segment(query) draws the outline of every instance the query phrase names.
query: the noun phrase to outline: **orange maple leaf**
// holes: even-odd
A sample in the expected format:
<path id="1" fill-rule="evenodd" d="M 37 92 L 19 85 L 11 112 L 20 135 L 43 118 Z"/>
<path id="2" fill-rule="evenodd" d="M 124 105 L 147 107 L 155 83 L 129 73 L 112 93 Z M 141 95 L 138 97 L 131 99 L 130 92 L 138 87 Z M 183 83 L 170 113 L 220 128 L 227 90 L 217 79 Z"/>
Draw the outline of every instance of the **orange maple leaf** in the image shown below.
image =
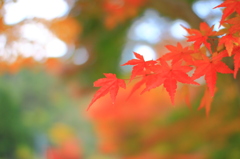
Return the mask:
<path id="1" fill-rule="evenodd" d="M 211 104 L 213 100 L 213 96 L 211 96 L 211 92 L 207 89 L 205 91 L 199 107 L 198 106 L 198 110 L 199 110 L 205 107 L 206 111 L 206 115 L 208 116 L 211 108 Z M 216 89 L 216 87 L 214 91 L 215 93 Z"/>
<path id="2" fill-rule="evenodd" d="M 238 37 L 236 37 L 232 34 L 228 34 L 224 36 L 219 39 L 219 42 L 218 46 L 222 45 L 223 44 L 225 45 L 228 55 L 231 56 L 232 54 L 233 49 L 234 45 L 234 43 L 238 43 L 240 41 Z"/>
<path id="3" fill-rule="evenodd" d="M 231 32 L 233 34 L 237 32 L 239 32 L 240 28 L 240 15 L 236 15 L 236 17 L 229 19 L 225 21 L 226 23 L 231 25 L 230 29 L 229 27 L 229 32 Z"/>

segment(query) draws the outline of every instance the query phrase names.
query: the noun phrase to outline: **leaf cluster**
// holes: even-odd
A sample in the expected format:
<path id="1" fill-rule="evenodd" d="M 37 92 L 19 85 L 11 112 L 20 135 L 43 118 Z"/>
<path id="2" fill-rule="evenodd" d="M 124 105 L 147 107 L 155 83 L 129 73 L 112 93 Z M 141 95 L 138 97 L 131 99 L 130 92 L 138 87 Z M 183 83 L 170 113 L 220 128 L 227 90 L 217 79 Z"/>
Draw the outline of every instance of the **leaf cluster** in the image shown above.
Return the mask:
<path id="1" fill-rule="evenodd" d="M 204 22 L 200 24 L 199 30 L 195 29 L 185 28 L 189 35 L 186 36 L 189 46 L 183 47 L 179 42 L 176 46 L 170 45 L 164 46 L 170 51 L 161 57 L 155 60 L 145 61 L 143 56 L 135 52 L 134 53 L 136 59 L 130 60 L 121 66 L 129 65 L 133 66 L 129 81 L 136 79 L 140 79 L 133 88 L 130 95 L 133 93 L 143 85 L 145 86 L 141 93 L 143 93 L 157 87 L 162 86 L 165 88 L 169 95 L 173 104 L 174 104 L 174 98 L 177 88 L 177 83 L 200 85 L 194 80 L 196 80 L 203 76 L 206 83 L 207 87 L 199 108 L 206 107 L 206 113 L 209 113 L 212 100 L 216 91 L 217 73 L 226 74 L 233 74 L 234 78 L 236 78 L 240 64 L 240 1 L 236 0 L 227 0 L 214 8 L 224 7 L 222 17 L 220 21 L 220 26 L 223 28 L 218 31 L 214 31 L 214 26 L 210 26 Z M 115 74 L 103 74 L 107 77 L 97 80 L 93 85 L 97 87 L 102 86 L 96 93 L 89 107 L 100 97 L 110 92 L 110 93 L 114 103 L 119 87 L 125 88 L 125 81 L 117 78 Z M 225 57 L 229 57 L 233 59 L 234 70 L 231 70 L 223 60 Z M 190 77 L 189 72 L 193 70 L 194 72 Z"/>

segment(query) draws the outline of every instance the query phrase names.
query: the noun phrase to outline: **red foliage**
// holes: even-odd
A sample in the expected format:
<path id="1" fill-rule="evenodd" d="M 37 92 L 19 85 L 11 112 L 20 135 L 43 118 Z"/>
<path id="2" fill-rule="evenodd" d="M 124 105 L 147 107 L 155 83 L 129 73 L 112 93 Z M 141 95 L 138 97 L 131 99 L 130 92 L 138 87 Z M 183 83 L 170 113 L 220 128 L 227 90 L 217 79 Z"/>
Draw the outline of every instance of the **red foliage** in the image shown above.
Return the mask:
<path id="1" fill-rule="evenodd" d="M 130 81 L 135 77 L 138 75 L 143 75 L 150 74 L 152 70 L 152 68 L 157 62 L 152 60 L 150 61 L 145 61 L 142 55 L 138 54 L 139 53 L 134 52 L 134 54 L 137 59 L 133 59 L 129 61 L 122 65 L 122 66 L 129 65 L 135 65 L 132 70 L 132 74 L 130 80 Z"/>
<path id="2" fill-rule="evenodd" d="M 192 70 L 192 67 L 188 66 L 182 66 L 182 62 L 180 61 L 176 63 L 175 63 L 171 66 L 168 65 L 165 60 L 160 59 L 160 61 L 163 67 L 163 74 L 165 75 L 165 79 L 163 83 L 164 86 L 168 92 L 171 98 L 172 103 L 174 103 L 174 97 L 177 87 L 177 81 L 182 83 L 191 84 L 199 85 L 197 82 L 193 81 L 193 79 L 186 74 L 191 70 Z"/>
<path id="3" fill-rule="evenodd" d="M 194 49 L 197 50 L 199 49 L 202 44 L 204 44 L 211 53 L 211 47 L 209 41 L 208 43 L 208 38 L 211 36 L 215 36 L 217 32 L 213 31 L 213 26 L 211 27 L 209 27 L 207 23 L 204 22 L 200 24 L 200 30 L 193 29 L 189 29 L 184 27 L 186 30 L 190 35 L 185 37 L 189 38 L 188 39 L 187 42 L 194 42 Z"/>
<path id="4" fill-rule="evenodd" d="M 103 78 L 98 80 L 94 82 L 94 86 L 97 87 L 101 87 L 96 93 L 90 104 L 88 108 L 89 109 L 92 104 L 99 98 L 107 94 L 108 93 L 110 93 L 112 100 L 113 104 L 115 102 L 115 98 L 118 92 L 119 88 L 119 87 L 126 88 L 125 81 L 121 79 L 118 79 L 115 74 L 108 73 L 108 74 L 105 73 L 106 78 Z"/>
<path id="5" fill-rule="evenodd" d="M 214 96 L 215 84 L 216 84 L 217 76 L 217 72 L 222 73 L 233 73 L 233 72 L 226 64 L 221 61 L 223 57 L 227 56 L 226 55 L 225 52 L 221 52 L 219 53 L 215 53 L 213 54 L 211 59 L 210 59 L 205 55 L 201 56 L 203 57 L 203 60 L 198 60 L 194 61 L 194 65 L 196 66 L 196 69 L 192 77 L 193 79 L 197 79 L 202 76 L 205 75 L 205 79 L 210 92 L 210 96 Z"/>
<path id="6" fill-rule="evenodd" d="M 236 0 L 227 0 L 225 1 L 221 4 L 215 7 L 214 9 L 217 8 L 221 7 L 225 7 L 224 11 L 223 9 L 223 14 L 221 19 L 220 24 L 223 24 L 227 17 L 229 17 L 232 13 L 237 12 L 239 15 L 240 13 L 240 1 Z"/>
<path id="7" fill-rule="evenodd" d="M 166 45 L 165 47 L 171 52 L 169 52 L 162 56 L 162 59 L 168 60 L 172 60 L 172 64 L 173 64 L 181 60 L 183 60 L 188 63 L 190 62 L 191 64 L 192 60 L 192 59 L 190 55 L 194 53 L 195 52 L 188 47 L 184 47 L 184 49 L 180 43 L 178 43 L 176 47 L 171 45 Z"/>
<path id="8" fill-rule="evenodd" d="M 208 26 L 208 24 L 204 22 L 200 24 L 200 30 L 184 28 L 190 35 L 187 36 L 187 42 L 194 42 L 189 46 L 183 47 L 179 42 L 176 47 L 171 45 L 167 45 L 166 48 L 170 51 L 157 60 L 145 61 L 143 57 L 137 53 L 134 53 L 137 59 L 133 59 L 122 65 L 134 65 L 130 79 L 130 81 L 135 78 L 141 78 L 139 82 L 135 84 L 130 94 L 130 95 L 145 84 L 145 88 L 141 93 L 163 85 L 165 87 L 171 98 L 172 104 L 174 101 L 174 96 L 177 89 L 177 82 L 189 84 L 199 84 L 194 81 L 202 76 L 205 76 L 205 80 L 207 84 L 208 88 L 203 98 L 200 108 L 205 106 L 207 114 L 210 112 L 210 105 L 216 89 L 217 73 L 229 74 L 234 73 L 235 79 L 240 65 L 239 55 L 240 35 L 240 4 L 239 0 L 227 0 L 214 8 L 225 7 L 220 23 L 224 28 L 219 31 L 214 31 L 212 26 Z M 228 56 L 234 59 L 234 71 L 229 68 L 226 63 L 223 62 L 223 58 Z M 187 74 L 191 69 L 195 69 L 192 78 Z M 98 91 L 93 100 L 95 102 L 100 97 Z"/>

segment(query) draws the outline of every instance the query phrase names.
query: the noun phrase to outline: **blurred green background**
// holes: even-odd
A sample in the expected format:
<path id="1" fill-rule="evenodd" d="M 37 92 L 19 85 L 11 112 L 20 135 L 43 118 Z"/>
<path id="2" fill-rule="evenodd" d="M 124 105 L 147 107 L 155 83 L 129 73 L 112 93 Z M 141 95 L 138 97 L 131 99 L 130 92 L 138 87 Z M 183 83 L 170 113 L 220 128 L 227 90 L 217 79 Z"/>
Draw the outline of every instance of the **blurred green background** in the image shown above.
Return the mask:
<path id="1" fill-rule="evenodd" d="M 240 118 L 239 79 L 234 80 L 231 75 L 219 75 L 217 85 L 218 90 L 211 106 L 211 113 L 207 118 L 204 109 L 198 110 L 199 105 L 205 90 L 205 83 L 200 79 L 201 86 L 189 87 L 180 84 L 176 98 L 176 105 L 172 106 L 168 95 L 161 87 L 141 96 L 137 93 L 125 102 L 130 90 L 120 91 L 115 105 L 112 105 L 109 96 L 99 99 L 88 112 L 86 110 L 96 90 L 93 86 L 93 82 L 103 77 L 103 73 L 116 73 L 119 78 L 127 78 L 131 71 L 131 67 L 120 67 L 120 65 L 133 58 L 133 51 L 140 53 L 148 60 L 155 59 L 167 52 L 165 45 L 175 45 L 179 42 L 186 46 L 185 37 L 186 33 L 180 25 L 187 27 L 198 28 L 199 24 L 204 21 L 218 29 L 218 22 L 222 14 L 220 9 L 211 9 L 223 1 L 217 0 L 1 0 L 0 5 L 0 97 L 0 159 L 142 159 L 157 159 L 161 158 L 182 159 L 236 159 L 240 158 Z M 184 95 L 189 91 L 190 96 L 191 108 L 188 107 L 184 101 Z"/>

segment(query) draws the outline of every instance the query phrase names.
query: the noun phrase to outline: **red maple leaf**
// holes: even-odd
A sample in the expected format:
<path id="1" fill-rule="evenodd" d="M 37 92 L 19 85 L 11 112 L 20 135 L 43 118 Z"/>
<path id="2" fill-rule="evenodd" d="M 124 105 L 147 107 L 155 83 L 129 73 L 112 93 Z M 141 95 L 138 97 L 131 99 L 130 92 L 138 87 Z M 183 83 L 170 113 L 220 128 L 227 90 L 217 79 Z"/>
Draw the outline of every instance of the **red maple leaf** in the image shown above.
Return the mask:
<path id="1" fill-rule="evenodd" d="M 204 60 L 198 60 L 194 62 L 194 64 L 196 67 L 196 69 L 192 77 L 193 79 L 197 79 L 202 76 L 205 75 L 205 79 L 210 92 L 211 96 L 214 96 L 214 92 L 217 78 L 217 72 L 224 73 L 233 73 L 233 72 L 226 64 L 221 61 L 223 57 L 226 57 L 227 55 L 226 51 L 219 53 L 220 54 L 216 53 L 213 54 L 211 59 L 206 56 L 207 55 L 202 55 L 203 59 Z"/>
<path id="2" fill-rule="evenodd" d="M 94 86 L 97 87 L 101 87 L 95 94 L 90 104 L 87 109 L 91 108 L 90 107 L 96 100 L 105 95 L 108 93 L 110 93 L 112 100 L 113 104 L 115 101 L 115 99 L 119 89 L 119 87 L 121 87 L 125 89 L 126 87 L 125 81 L 121 79 L 118 79 L 115 74 L 109 73 L 105 73 L 103 74 L 107 77 L 105 78 L 101 78 L 94 82 Z"/>
<path id="3" fill-rule="evenodd" d="M 194 81 L 191 77 L 189 77 L 187 73 L 191 70 L 192 70 L 192 67 L 188 66 L 182 66 L 182 62 L 180 61 L 176 63 L 175 63 L 171 66 L 169 66 L 165 60 L 160 58 L 159 60 L 162 66 L 162 74 L 163 72 L 162 78 L 165 78 L 163 85 L 166 89 L 170 96 L 172 102 L 174 105 L 174 98 L 177 87 L 177 82 L 179 82 L 189 84 L 194 84 L 199 85 L 198 83 Z"/>
<path id="4" fill-rule="evenodd" d="M 138 75 L 143 75 L 148 74 L 152 72 L 152 69 L 151 69 L 153 65 L 157 63 L 157 62 L 152 60 L 150 61 L 145 61 L 142 55 L 138 54 L 139 53 L 134 52 L 134 54 L 137 59 L 134 59 L 130 60 L 124 64 L 120 66 L 131 65 L 135 65 L 132 70 L 132 72 L 131 76 L 130 81 L 135 77 Z"/>
<path id="5" fill-rule="evenodd" d="M 162 58 L 166 60 L 172 60 L 172 64 L 173 64 L 181 60 L 184 60 L 186 62 L 191 62 L 192 60 L 191 54 L 195 52 L 194 51 L 189 49 L 189 47 L 184 47 L 184 49 L 180 43 L 179 44 L 178 42 L 176 47 L 171 45 L 167 45 L 165 46 L 170 52 L 167 53 L 160 58 Z"/>
<path id="6" fill-rule="evenodd" d="M 145 89 L 140 93 L 142 94 L 147 91 L 149 91 L 154 88 L 158 87 L 162 85 L 165 79 L 165 74 L 159 73 L 155 74 L 152 74 L 144 77 L 146 78 L 142 79 L 144 80 L 146 86 Z"/>
<path id="7" fill-rule="evenodd" d="M 240 1 L 238 0 L 227 0 L 225 1 L 219 5 L 213 8 L 213 9 L 221 7 L 226 7 L 223 11 L 223 13 L 220 23 L 221 26 L 222 24 L 226 18 L 236 11 L 239 15 L 240 13 Z"/>
<path id="8" fill-rule="evenodd" d="M 195 50 L 199 49 L 202 44 L 204 44 L 211 53 L 211 46 L 209 42 L 208 43 L 208 39 L 210 36 L 214 36 L 216 35 L 216 31 L 213 31 L 213 27 L 215 26 L 209 27 L 208 24 L 206 22 L 202 22 L 200 25 L 200 31 L 195 29 L 190 29 L 183 27 L 190 35 L 185 37 L 189 38 L 188 39 L 187 42 L 194 42 L 194 48 Z"/>
<path id="9" fill-rule="evenodd" d="M 158 61 L 160 61 L 161 65 L 154 65 L 152 69 L 154 73 L 145 75 L 138 83 L 136 83 L 131 92 L 130 95 L 138 89 L 143 85 L 145 84 L 145 89 L 140 93 L 142 94 L 147 91 L 149 91 L 154 88 L 158 87 L 162 85 L 165 87 L 169 94 L 172 102 L 174 105 L 174 98 L 177 87 L 177 82 L 185 83 L 189 84 L 193 84 L 200 85 L 196 82 L 190 77 L 186 74 L 191 70 L 192 70 L 192 67 L 188 66 L 182 66 L 182 61 L 179 61 L 175 63 L 171 66 L 169 66 L 165 60 L 166 59 L 159 58 Z"/>
<path id="10" fill-rule="evenodd" d="M 160 65 L 153 65 L 151 68 L 152 72 L 151 74 L 147 74 L 143 76 L 141 80 L 137 83 L 136 83 L 132 89 L 128 98 L 138 89 L 143 85 L 144 85 L 145 83 L 146 87 L 141 93 L 142 94 L 147 91 L 151 91 L 150 90 L 157 87 L 161 85 L 165 79 L 164 76 L 164 74 L 162 72 L 163 69 L 162 68 Z"/>

